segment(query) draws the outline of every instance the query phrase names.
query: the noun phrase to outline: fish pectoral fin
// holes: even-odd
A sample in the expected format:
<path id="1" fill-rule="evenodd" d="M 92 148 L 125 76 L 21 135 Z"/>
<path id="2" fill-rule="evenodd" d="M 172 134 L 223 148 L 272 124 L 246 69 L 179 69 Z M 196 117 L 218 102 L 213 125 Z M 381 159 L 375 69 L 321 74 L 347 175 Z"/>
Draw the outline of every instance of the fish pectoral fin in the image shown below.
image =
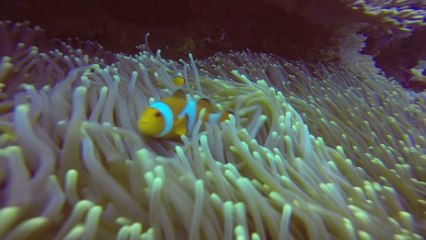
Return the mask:
<path id="1" fill-rule="evenodd" d="M 175 131 L 177 135 L 186 135 L 187 131 L 186 126 L 182 125 L 175 128 L 177 129 Z"/>
<path id="2" fill-rule="evenodd" d="M 185 116 L 181 118 L 176 121 L 174 128 L 175 129 L 175 133 L 178 135 L 185 135 L 187 132 L 186 124 L 187 122 L 187 116 Z"/>

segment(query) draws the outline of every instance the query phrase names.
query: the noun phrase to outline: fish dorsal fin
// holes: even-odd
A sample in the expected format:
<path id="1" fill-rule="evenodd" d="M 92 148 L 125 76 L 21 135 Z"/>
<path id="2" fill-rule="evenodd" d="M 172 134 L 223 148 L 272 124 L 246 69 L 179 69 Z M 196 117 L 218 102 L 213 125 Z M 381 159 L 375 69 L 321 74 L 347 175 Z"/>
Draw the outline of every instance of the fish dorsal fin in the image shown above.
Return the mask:
<path id="1" fill-rule="evenodd" d="M 198 105 L 199 103 L 200 108 L 205 108 L 208 113 L 212 112 L 213 111 L 213 107 L 211 103 L 208 99 L 204 98 L 202 98 L 198 100 Z"/>
<path id="2" fill-rule="evenodd" d="M 186 98 L 186 95 L 184 91 L 180 89 L 178 90 L 176 90 L 173 94 L 172 96 L 175 97 L 179 97 Z"/>
<path id="3" fill-rule="evenodd" d="M 180 86 L 184 85 L 186 81 L 184 77 L 182 76 L 175 76 L 172 80 L 173 84 L 176 86 Z"/>

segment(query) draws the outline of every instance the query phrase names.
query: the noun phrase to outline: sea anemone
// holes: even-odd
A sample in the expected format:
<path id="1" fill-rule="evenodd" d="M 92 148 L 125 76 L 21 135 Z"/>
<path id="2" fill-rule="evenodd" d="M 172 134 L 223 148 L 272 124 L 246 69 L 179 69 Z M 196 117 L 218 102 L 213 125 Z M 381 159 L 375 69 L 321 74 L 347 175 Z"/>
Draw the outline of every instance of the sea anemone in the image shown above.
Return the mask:
<path id="1" fill-rule="evenodd" d="M 365 61 L 360 54 L 350 63 L 314 63 L 285 60 L 277 56 L 250 52 L 218 54 L 206 60 L 171 61 L 162 58 L 159 51 L 155 54 L 145 45 L 139 54 L 131 56 L 106 52 L 98 44 L 79 41 L 60 42 L 45 39 L 42 31 L 24 24 L 1 22 L 0 27 L 2 101 L 0 111 L 0 238 L 8 239 L 191 239 L 421 239 L 425 235 L 426 149 L 425 94 L 408 92 L 382 75 L 371 61 Z M 183 89 L 188 93 L 212 99 L 219 109 L 233 110 L 235 116 L 219 125 L 198 122 L 193 132 L 177 141 L 153 139 L 140 135 L 136 129 L 137 117 L 152 98 L 159 99 L 169 95 L 176 88 L 171 80 L 178 72 L 188 80 Z"/>

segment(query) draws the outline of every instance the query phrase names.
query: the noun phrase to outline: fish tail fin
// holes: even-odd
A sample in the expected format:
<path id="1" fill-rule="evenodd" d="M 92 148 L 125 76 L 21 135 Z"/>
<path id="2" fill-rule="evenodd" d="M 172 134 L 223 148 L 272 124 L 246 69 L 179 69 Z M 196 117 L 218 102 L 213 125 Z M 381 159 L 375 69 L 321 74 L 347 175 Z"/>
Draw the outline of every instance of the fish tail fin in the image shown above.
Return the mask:
<path id="1" fill-rule="evenodd" d="M 209 123 L 212 123 L 217 124 L 221 122 L 229 119 L 229 116 L 234 114 L 234 113 L 230 111 L 225 111 L 227 112 L 211 113 L 210 114 L 208 120 Z"/>
<path id="2" fill-rule="evenodd" d="M 210 113 L 208 118 L 208 122 L 210 123 L 217 124 L 219 121 L 221 117 L 222 113 Z"/>
<path id="3" fill-rule="evenodd" d="M 224 112 L 220 118 L 220 122 L 227 120 L 231 119 L 228 117 L 231 115 L 236 115 L 231 111 L 227 111 L 225 112 Z"/>

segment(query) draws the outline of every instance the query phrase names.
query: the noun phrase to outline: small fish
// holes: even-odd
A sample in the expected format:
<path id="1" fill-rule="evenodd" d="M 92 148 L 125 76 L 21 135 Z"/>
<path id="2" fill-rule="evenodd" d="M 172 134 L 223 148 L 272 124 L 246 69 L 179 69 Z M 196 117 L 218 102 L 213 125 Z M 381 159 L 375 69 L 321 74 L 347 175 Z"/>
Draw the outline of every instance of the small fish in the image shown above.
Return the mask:
<path id="1" fill-rule="evenodd" d="M 182 76 L 175 76 L 172 80 L 172 81 L 176 86 L 180 86 L 184 85 L 185 81 L 185 78 Z"/>
<path id="2" fill-rule="evenodd" d="M 202 121 L 204 122 L 208 121 L 211 123 L 218 123 L 227 119 L 229 119 L 229 115 L 232 112 L 216 113 L 212 113 L 212 105 L 209 100 L 203 98 L 198 100 L 198 101 L 188 96 L 181 90 L 177 90 L 171 97 L 166 98 L 161 101 L 150 104 L 141 114 L 138 121 L 138 128 L 143 134 L 154 137 L 169 139 L 178 137 L 186 134 L 191 131 L 194 127 L 202 109 L 206 109 Z"/>

